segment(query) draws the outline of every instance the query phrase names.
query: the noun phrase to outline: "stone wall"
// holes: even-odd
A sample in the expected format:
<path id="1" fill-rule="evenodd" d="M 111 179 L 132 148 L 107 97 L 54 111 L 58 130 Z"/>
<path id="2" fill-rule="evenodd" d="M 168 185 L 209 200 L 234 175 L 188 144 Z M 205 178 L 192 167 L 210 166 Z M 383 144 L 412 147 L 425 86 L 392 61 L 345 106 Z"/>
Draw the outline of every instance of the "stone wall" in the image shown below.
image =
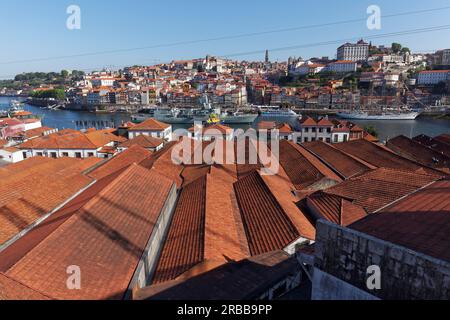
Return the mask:
<path id="1" fill-rule="evenodd" d="M 321 271 L 314 275 L 313 296 L 319 296 L 337 297 L 342 296 L 343 292 L 336 292 L 334 296 L 331 291 L 336 290 L 342 290 L 342 285 L 324 287 L 320 282 L 318 275 L 324 273 L 347 283 L 347 289 L 357 288 L 381 299 L 450 299 L 450 263 L 396 245 L 347 228 L 342 227 L 322 220 L 318 222 L 315 249 L 315 268 Z M 366 284 L 368 276 L 367 267 L 377 265 L 381 270 L 381 290 L 369 290 Z M 329 290 L 326 295 L 320 290 Z M 349 292 L 348 296 L 355 295 Z"/>

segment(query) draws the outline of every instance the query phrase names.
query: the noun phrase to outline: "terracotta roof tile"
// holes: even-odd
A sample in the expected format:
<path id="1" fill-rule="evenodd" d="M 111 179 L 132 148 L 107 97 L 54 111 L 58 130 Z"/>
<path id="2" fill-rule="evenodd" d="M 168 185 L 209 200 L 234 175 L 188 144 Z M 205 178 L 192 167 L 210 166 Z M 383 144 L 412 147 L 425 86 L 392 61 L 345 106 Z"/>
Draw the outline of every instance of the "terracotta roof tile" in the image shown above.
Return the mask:
<path id="1" fill-rule="evenodd" d="M 370 213 L 372 213 L 397 200 L 429 184 L 438 179 L 438 177 L 415 173 L 408 171 L 403 171 L 395 169 L 380 168 L 350 179 L 328 189 L 324 190 L 324 192 L 353 200 L 353 203 L 362 206 Z"/>
<path id="2" fill-rule="evenodd" d="M 153 118 L 150 118 L 145 121 L 130 128 L 129 127 L 129 131 L 162 131 L 170 127 L 172 127 L 168 124 L 166 124 L 157 120 Z"/>
<path id="3" fill-rule="evenodd" d="M 315 222 L 320 219 L 324 219 L 333 222 L 342 226 L 347 226 L 358 220 L 359 220 L 367 216 L 367 212 L 361 207 L 342 197 L 325 193 L 321 191 L 307 197 L 306 204 L 308 208 L 308 212 L 312 214 L 312 220 Z"/>
<path id="4" fill-rule="evenodd" d="M 413 140 L 433 149 L 434 150 L 443 154 L 448 157 L 450 157 L 450 149 L 447 143 L 444 142 L 427 136 L 425 135 L 420 135 L 414 138 L 413 139 Z"/>
<path id="5" fill-rule="evenodd" d="M 4 274 L 0 272 L 0 300 L 22 300 L 20 301 L 27 300 L 50 300 L 51 298 L 39 292 L 24 285 L 17 281 L 10 278 Z"/>
<path id="6" fill-rule="evenodd" d="M 223 166 L 213 166 L 210 173 L 207 177 L 206 209 L 205 232 L 205 259 L 226 262 L 226 260 L 240 260 L 250 255 L 245 233 L 234 190 L 233 185 L 236 181 L 236 174 Z"/>
<path id="7" fill-rule="evenodd" d="M 404 136 L 398 136 L 398 137 L 391 139 L 387 142 L 387 147 L 388 147 L 395 152 L 404 157 L 417 162 L 425 166 L 431 167 L 444 170 L 445 169 L 450 173 L 450 157 L 445 156 L 443 154 L 421 144 Z"/>
<path id="8" fill-rule="evenodd" d="M 159 217 L 173 183 L 155 172 L 146 169 L 138 165 L 132 165 L 93 198 L 6 272 L 7 275 L 33 288 L 58 299 L 123 299 L 142 254 Z M 80 290 L 68 290 L 66 286 L 67 275 L 66 268 L 70 265 L 78 265 L 82 271 L 82 286 Z"/>
<path id="9" fill-rule="evenodd" d="M 343 180 L 328 168 L 318 159 L 297 144 L 284 140 L 280 142 L 280 163 L 293 184 L 297 190 L 305 189 L 326 178 L 339 182 Z"/>
<path id="10" fill-rule="evenodd" d="M 260 176 L 258 172 L 254 171 L 234 184 L 235 191 L 239 206 L 251 254 L 256 255 L 276 250 L 281 250 L 300 237 L 300 235 L 276 199 Z"/>
<path id="11" fill-rule="evenodd" d="M 164 140 L 157 138 L 149 136 L 143 135 L 138 135 L 138 136 L 130 140 L 123 142 L 119 145 L 119 147 L 126 148 L 128 148 L 134 145 L 138 145 L 144 148 L 149 149 L 154 149 L 159 147 L 163 145 L 164 144 Z"/>
<path id="12" fill-rule="evenodd" d="M 127 167 L 134 163 L 138 163 L 142 161 L 151 155 L 151 152 L 139 146 L 133 146 L 128 149 L 112 158 L 106 162 L 102 164 L 89 173 L 89 176 L 98 180 L 110 175 L 117 171 Z"/>
<path id="13" fill-rule="evenodd" d="M 378 213 L 372 215 L 351 225 L 350 228 L 366 233 L 373 236 L 445 261 L 450 262 L 450 243 L 449 239 L 450 229 L 450 181 L 449 179 L 436 182 L 429 186 L 397 202 Z"/>
<path id="14" fill-rule="evenodd" d="M 106 129 L 104 130 L 98 130 L 86 133 L 86 137 L 96 146 L 98 147 L 102 147 L 112 142 L 119 143 L 124 142 L 127 140 L 123 137 L 118 136 L 113 133 L 114 129 Z"/>
<path id="15" fill-rule="evenodd" d="M 91 158 L 82 160 L 71 158 L 49 159 L 35 159 L 31 158 L 18 165 L 13 168 L 7 166 L 0 175 L 2 182 L 0 186 L 0 244 L 2 244 L 46 214 L 50 212 L 80 190 L 93 181 L 93 180 L 83 175 L 82 172 L 98 163 L 101 159 Z"/>
<path id="16" fill-rule="evenodd" d="M 370 168 L 359 161 L 358 161 L 350 156 L 328 144 L 320 141 L 305 143 L 301 145 L 321 160 L 327 165 L 335 171 L 342 177 L 346 179 L 370 170 Z"/>
<path id="17" fill-rule="evenodd" d="M 187 185 L 182 189 L 173 218 L 155 273 L 152 283 L 155 284 L 174 279 L 202 261 L 204 257 L 204 234 L 206 190 L 206 177 L 202 177 Z"/>
<path id="18" fill-rule="evenodd" d="M 72 131 L 64 130 L 49 135 L 29 140 L 19 145 L 19 148 L 24 149 L 89 149 L 93 150 L 98 148 L 98 146 L 88 139 L 86 135 L 81 132 L 77 131 Z"/>
<path id="19" fill-rule="evenodd" d="M 409 170 L 409 171 L 426 173 L 434 175 L 439 175 L 439 171 L 424 167 L 417 163 L 402 157 L 374 143 L 364 140 L 357 140 L 353 141 L 336 144 L 333 146 L 342 151 L 358 158 L 374 166 L 404 170 Z"/>

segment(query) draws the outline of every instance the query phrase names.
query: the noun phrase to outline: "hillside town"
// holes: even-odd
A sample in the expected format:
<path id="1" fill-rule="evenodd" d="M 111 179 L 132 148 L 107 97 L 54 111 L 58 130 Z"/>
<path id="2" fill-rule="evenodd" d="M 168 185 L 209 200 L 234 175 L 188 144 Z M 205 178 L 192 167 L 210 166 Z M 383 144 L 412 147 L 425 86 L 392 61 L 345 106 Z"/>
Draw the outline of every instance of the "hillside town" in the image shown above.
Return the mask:
<path id="1" fill-rule="evenodd" d="M 127 67 L 121 70 L 57 75 L 59 84 L 26 85 L 28 76 L 16 77 L 22 88 L 2 88 L 1 94 L 28 97 L 28 103 L 47 108 L 56 106 L 77 111 L 141 113 L 154 106 L 172 109 L 216 107 L 226 110 L 294 115 L 294 122 L 266 119 L 254 123 L 246 132 L 210 116 L 182 130 L 149 114 L 139 121 L 123 121 L 117 126 L 87 127 L 81 130 L 46 127 L 42 118 L 15 105 L 0 118 L 0 300 L 331 300 L 450 300 L 450 134 L 398 136 L 381 141 L 375 132 L 351 120 L 332 116 L 326 112 L 308 115 L 305 110 L 321 111 L 413 109 L 446 114 L 449 105 L 450 71 L 450 48 L 431 54 L 415 54 L 395 42 L 390 48 L 361 41 L 343 44 L 336 50 L 336 59 L 291 57 L 287 62 L 272 62 L 268 50 L 263 62 L 234 61 L 212 56 L 148 66 Z M 381 267 L 383 286 L 375 289 L 366 286 L 368 267 Z"/>
<path id="2" fill-rule="evenodd" d="M 283 62 L 271 61 L 268 50 L 264 62 L 238 61 L 211 56 L 205 58 L 170 62 L 151 66 L 133 66 L 114 71 L 106 70 L 91 73 L 63 71 L 62 76 L 56 73 L 44 75 L 45 81 L 32 77 L 37 75 L 18 75 L 14 81 L 0 91 L 4 95 L 35 96 L 34 103 L 40 105 L 40 93 L 60 88 L 65 91 L 64 107 L 76 110 L 136 112 L 143 107 L 153 105 L 167 105 L 173 107 L 190 108 L 203 105 L 206 97 L 212 104 L 225 108 L 237 108 L 254 105 L 287 106 L 300 109 L 325 110 L 373 109 L 403 105 L 414 108 L 449 106 L 450 49 L 440 50 L 434 53 L 412 53 L 409 49 L 396 42 L 389 46 L 376 46 L 361 40 L 355 43 L 345 43 L 337 48 L 335 58 L 315 57 L 308 59 L 294 56 Z"/>

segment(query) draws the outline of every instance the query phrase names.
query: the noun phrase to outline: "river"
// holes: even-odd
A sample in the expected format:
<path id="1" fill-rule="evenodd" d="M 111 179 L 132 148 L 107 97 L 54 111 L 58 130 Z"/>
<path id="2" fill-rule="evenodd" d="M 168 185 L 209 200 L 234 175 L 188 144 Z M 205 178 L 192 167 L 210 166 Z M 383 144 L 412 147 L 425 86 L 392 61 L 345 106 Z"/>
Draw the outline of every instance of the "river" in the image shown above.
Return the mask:
<path id="1" fill-rule="evenodd" d="M 43 115 L 43 125 L 54 128 L 63 129 L 67 128 L 80 129 L 87 127 L 96 127 L 101 128 L 107 126 L 118 126 L 121 122 L 130 120 L 130 116 L 122 113 L 112 114 L 98 114 L 87 112 L 60 110 L 48 110 L 33 106 L 25 105 L 24 109 L 38 115 Z M 436 136 L 445 133 L 450 134 L 450 119 L 436 119 L 425 117 L 421 117 L 415 120 L 399 121 L 353 121 L 362 127 L 369 125 L 373 126 L 377 131 L 382 141 L 402 134 L 409 137 L 413 137 L 421 134 L 425 134 L 429 136 Z M 276 118 L 259 117 L 252 126 L 263 120 L 269 120 L 283 122 L 287 122 L 296 127 L 298 121 L 294 118 L 289 120 Z M 5 97 L 0 97 L 0 110 L 4 109 L 8 109 L 11 98 Z M 238 125 L 232 127 L 237 128 L 248 129 L 250 125 Z M 174 129 L 189 127 L 184 125 L 173 125 Z"/>

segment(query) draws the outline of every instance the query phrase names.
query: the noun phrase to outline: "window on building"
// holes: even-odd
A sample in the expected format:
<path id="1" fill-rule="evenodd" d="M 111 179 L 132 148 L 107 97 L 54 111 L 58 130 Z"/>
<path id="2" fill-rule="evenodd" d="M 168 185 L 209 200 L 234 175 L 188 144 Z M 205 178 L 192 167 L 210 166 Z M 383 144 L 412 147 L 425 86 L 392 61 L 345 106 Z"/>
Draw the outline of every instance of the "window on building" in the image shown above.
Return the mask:
<path id="1" fill-rule="evenodd" d="M 344 140 L 343 138 L 344 142 L 346 142 L 348 141 L 348 135 L 344 135 Z"/>
<path id="2" fill-rule="evenodd" d="M 67 152 L 63 152 L 62 155 L 64 157 L 69 157 L 69 153 Z"/>
<path id="3" fill-rule="evenodd" d="M 50 154 L 51 158 L 57 158 L 57 153 L 55 152 L 51 152 Z"/>
<path id="4" fill-rule="evenodd" d="M 326 142 L 329 143 L 331 143 L 331 138 L 326 138 Z"/>
<path id="5" fill-rule="evenodd" d="M 82 156 L 81 152 L 75 152 L 75 157 L 78 158 L 82 158 Z"/>
<path id="6" fill-rule="evenodd" d="M 334 138 L 334 143 L 337 143 L 338 141 L 338 135 L 335 135 Z"/>
<path id="7" fill-rule="evenodd" d="M 23 158 L 26 159 L 27 159 L 27 152 L 23 152 Z"/>
<path id="8" fill-rule="evenodd" d="M 312 137 L 314 138 L 311 138 L 311 141 L 314 142 L 316 141 L 316 138 Z"/>
<path id="9" fill-rule="evenodd" d="M 43 153 L 42 152 L 38 152 L 37 151 L 36 156 L 38 156 L 42 157 L 43 155 Z"/>
<path id="10" fill-rule="evenodd" d="M 88 157 L 94 157 L 94 153 L 92 152 L 88 152 Z"/>

